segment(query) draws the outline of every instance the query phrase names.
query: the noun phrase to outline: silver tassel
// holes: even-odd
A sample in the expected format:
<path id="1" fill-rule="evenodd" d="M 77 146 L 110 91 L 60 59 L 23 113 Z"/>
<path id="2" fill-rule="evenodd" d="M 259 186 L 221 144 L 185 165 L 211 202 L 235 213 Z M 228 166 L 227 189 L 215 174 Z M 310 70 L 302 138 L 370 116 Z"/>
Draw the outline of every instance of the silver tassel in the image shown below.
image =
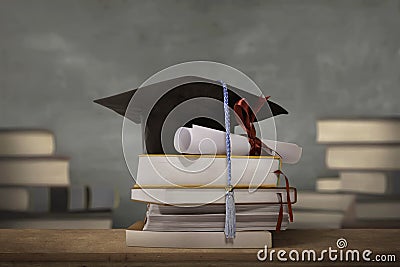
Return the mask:
<path id="1" fill-rule="evenodd" d="M 231 239 L 235 238 L 236 232 L 236 214 L 235 208 L 234 193 L 232 188 L 230 188 L 226 193 L 226 206 L 225 204 L 226 210 L 225 227 L 224 231 L 226 239 Z"/>

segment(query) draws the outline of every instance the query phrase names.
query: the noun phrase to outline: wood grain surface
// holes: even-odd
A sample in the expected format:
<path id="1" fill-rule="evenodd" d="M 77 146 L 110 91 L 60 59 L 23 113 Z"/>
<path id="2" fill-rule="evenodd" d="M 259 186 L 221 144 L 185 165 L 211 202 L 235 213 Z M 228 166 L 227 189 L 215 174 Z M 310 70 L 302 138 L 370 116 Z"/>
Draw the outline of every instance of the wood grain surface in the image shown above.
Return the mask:
<path id="1" fill-rule="evenodd" d="M 125 230 L 120 229 L 116 230 L 0 230 L 0 266 L 24 266 L 31 264 L 38 266 L 166 266 L 188 265 L 195 266 L 220 266 L 224 265 L 235 266 L 242 266 L 252 264 L 271 265 L 270 261 L 258 262 L 257 255 L 258 249 L 181 249 L 126 247 L 125 242 Z M 388 265 L 397 266 L 400 259 L 400 229 L 386 230 L 364 230 L 350 229 L 348 230 L 289 230 L 273 234 L 273 247 L 276 251 L 283 249 L 288 252 L 293 249 L 300 251 L 307 249 L 313 249 L 318 252 L 329 247 L 337 249 L 336 242 L 338 238 L 345 238 L 348 244 L 347 249 L 356 249 L 360 250 L 369 249 L 373 251 L 373 255 L 380 254 L 396 254 L 397 263 L 357 262 L 329 262 L 327 256 L 323 265 L 340 266 L 358 265 L 363 266 L 384 266 Z M 312 265 L 317 266 L 323 262 L 280 262 L 275 258 L 273 263 L 282 266 Z"/>

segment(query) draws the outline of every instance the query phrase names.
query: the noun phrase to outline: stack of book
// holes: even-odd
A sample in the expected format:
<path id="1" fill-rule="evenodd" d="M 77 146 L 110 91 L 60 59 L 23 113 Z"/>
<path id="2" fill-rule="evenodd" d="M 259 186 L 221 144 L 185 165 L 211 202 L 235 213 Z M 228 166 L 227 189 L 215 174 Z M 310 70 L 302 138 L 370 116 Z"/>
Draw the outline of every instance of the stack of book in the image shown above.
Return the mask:
<path id="1" fill-rule="evenodd" d="M 346 205 L 342 205 L 344 209 L 340 221 L 338 217 L 334 226 L 348 228 L 391 228 L 400 226 L 400 118 L 375 118 L 373 119 L 325 119 L 317 122 L 317 142 L 328 145 L 326 152 L 326 164 L 329 169 L 338 171 L 339 177 L 319 178 L 316 183 L 316 189 L 319 193 L 309 193 L 319 197 L 315 203 L 339 207 L 347 200 Z M 299 202 L 297 206 L 301 206 L 302 200 L 308 196 L 299 192 Z M 319 216 L 328 221 L 328 216 Z M 329 200 L 333 197 L 337 200 Z M 329 219 L 332 223 L 335 219 Z"/>
<path id="2" fill-rule="evenodd" d="M 145 223 L 136 223 L 125 232 L 128 246 L 205 248 L 218 247 L 245 247 L 259 248 L 265 245 L 271 246 L 271 237 L 270 230 L 285 229 L 292 218 L 291 206 L 296 200 L 296 189 L 289 187 L 286 177 L 280 172 L 281 162 L 291 164 L 298 163 L 303 149 L 295 144 L 256 138 L 257 131 L 253 123 L 288 113 L 284 108 L 269 99 L 232 86 L 218 79 L 193 76 L 179 76 L 153 83 L 149 82 L 144 86 L 111 96 L 95 100 L 99 104 L 108 108 L 125 117 L 128 125 L 132 122 L 142 125 L 143 155 L 139 157 L 136 185 L 131 189 L 131 200 L 149 203 Z M 234 132 L 236 126 L 241 126 L 248 136 L 233 134 L 227 137 L 227 132 Z M 124 127 L 124 136 L 133 136 L 138 134 L 129 131 L 129 127 Z M 127 160 L 130 169 L 135 169 L 136 161 Z M 234 218 L 232 198 L 233 193 L 237 212 Z M 280 175 L 285 182 L 285 187 L 278 187 Z M 263 156 L 264 152 L 269 155 L 279 155 L 279 157 Z M 226 155 L 232 155 L 230 165 Z M 237 229 L 236 236 L 232 241 L 234 229 Z M 227 174 L 229 166 L 232 175 Z M 229 112 L 230 107 L 235 112 Z"/>
<path id="3" fill-rule="evenodd" d="M 118 197 L 115 191 L 100 185 L 90 186 L 71 185 L 69 175 L 69 158 L 55 155 L 55 138 L 52 132 L 39 129 L 1 129 L 0 134 L 0 228 L 47 228 L 56 229 L 95 228 L 112 228 L 112 215 L 111 211 L 118 203 Z"/>
<path id="4" fill-rule="evenodd" d="M 353 220 L 355 197 L 353 194 L 346 194 L 338 192 L 333 192 L 327 193 L 323 192 L 301 191 L 298 194 L 298 201 L 294 209 L 294 215 L 296 219 L 294 223 L 290 225 L 290 229 L 338 229 L 342 228 L 344 223 Z"/>
<path id="5" fill-rule="evenodd" d="M 236 212 L 236 237 L 232 243 L 225 242 L 224 232 L 225 212 L 226 160 L 226 156 L 188 155 L 140 155 L 139 160 L 136 184 L 131 191 L 131 200 L 149 203 L 145 221 L 139 228 L 137 223 L 127 231 L 127 242 L 129 246 L 210 248 L 215 247 L 258 247 L 272 244 L 270 230 L 277 230 L 277 224 L 281 217 L 280 230 L 286 229 L 289 223 L 289 216 L 287 208 L 287 193 L 286 188 L 278 187 L 279 176 L 273 172 L 281 169 L 281 161 L 279 157 L 267 156 L 250 157 L 246 156 L 232 156 L 232 182 L 235 186 L 234 192 Z M 295 188 L 289 188 L 290 202 L 295 203 L 297 197 Z"/>

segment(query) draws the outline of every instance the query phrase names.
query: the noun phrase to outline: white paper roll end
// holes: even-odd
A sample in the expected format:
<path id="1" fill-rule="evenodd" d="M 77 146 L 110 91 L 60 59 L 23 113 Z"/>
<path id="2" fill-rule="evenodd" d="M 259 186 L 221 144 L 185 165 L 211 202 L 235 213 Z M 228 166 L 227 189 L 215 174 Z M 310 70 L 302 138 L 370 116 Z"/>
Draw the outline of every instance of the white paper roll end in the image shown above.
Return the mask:
<path id="1" fill-rule="evenodd" d="M 191 129 L 189 128 L 183 127 L 179 127 L 174 136 L 174 146 L 176 150 L 180 153 L 187 153 L 188 150 L 191 144 L 192 138 Z"/>

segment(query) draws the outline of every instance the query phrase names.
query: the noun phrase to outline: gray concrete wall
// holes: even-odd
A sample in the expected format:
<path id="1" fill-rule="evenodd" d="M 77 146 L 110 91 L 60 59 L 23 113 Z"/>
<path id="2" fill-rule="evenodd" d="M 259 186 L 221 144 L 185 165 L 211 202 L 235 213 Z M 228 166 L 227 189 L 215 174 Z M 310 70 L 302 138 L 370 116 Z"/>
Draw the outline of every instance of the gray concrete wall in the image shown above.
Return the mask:
<path id="1" fill-rule="evenodd" d="M 71 182 L 85 184 L 104 183 L 117 187 L 122 197 L 121 206 L 115 213 L 115 227 L 124 227 L 143 217 L 144 206 L 129 202 L 129 191 L 132 181 L 123 159 L 121 136 L 122 118 L 92 103 L 93 99 L 113 94 L 139 85 L 154 73 L 170 65 L 191 60 L 209 60 L 221 62 L 235 67 L 249 75 L 265 93 L 289 110 L 290 115 L 276 119 L 279 140 L 298 143 L 304 147 L 304 154 L 300 164 L 285 168 L 292 182 L 302 189 L 313 189 L 316 177 L 334 174 L 324 167 L 324 146 L 315 144 L 315 122 L 319 117 L 400 115 L 400 1 L 180 1 L 25 1 L 1 0 L 0 5 L 0 127 L 24 126 L 43 127 L 53 130 L 57 137 L 57 153 L 71 156 Z M 132 153 L 140 153 L 140 144 L 132 144 Z"/>

